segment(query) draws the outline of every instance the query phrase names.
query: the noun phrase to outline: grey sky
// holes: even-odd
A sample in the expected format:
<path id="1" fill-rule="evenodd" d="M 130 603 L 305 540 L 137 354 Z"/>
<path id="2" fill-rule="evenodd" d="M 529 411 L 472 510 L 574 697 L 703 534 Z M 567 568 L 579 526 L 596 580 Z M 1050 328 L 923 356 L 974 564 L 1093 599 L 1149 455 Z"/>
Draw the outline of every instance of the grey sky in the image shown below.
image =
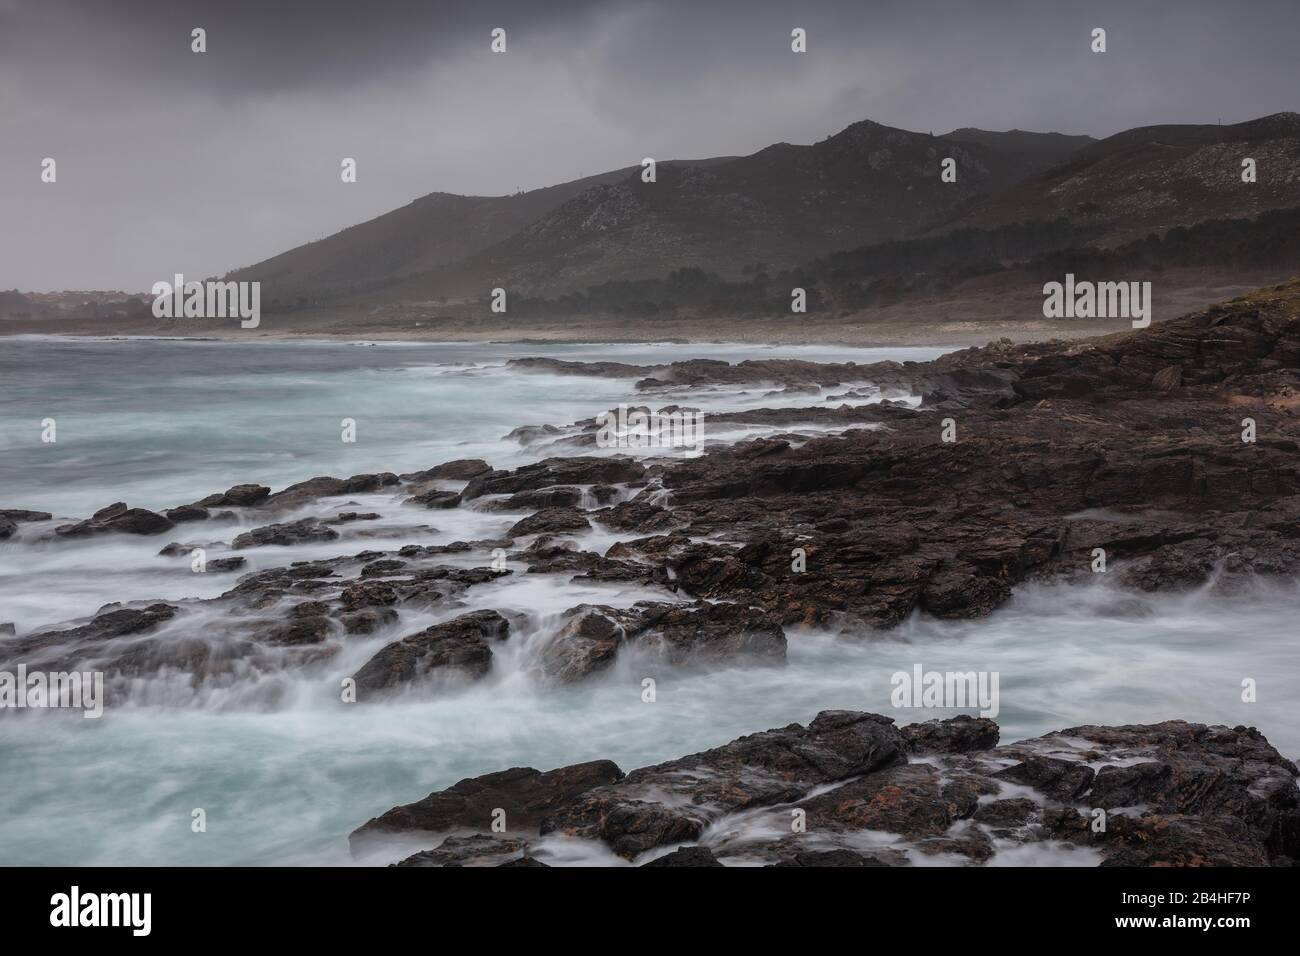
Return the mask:
<path id="1" fill-rule="evenodd" d="M 964 125 L 1102 135 L 1151 123 L 1237 121 L 1300 107 L 1300 4 L 1293 0 L 1124 0 L 1117 2 L 870 0 L 800 3 L 679 0 L 461 2 L 169 0 L 0 0 L 0 289 L 144 288 L 179 271 L 198 278 L 254 262 L 437 191 L 493 195 L 546 185 L 641 161 L 747 153 L 779 141 L 809 144 L 861 118 L 936 133 Z M 1089 31 L 1100 25 L 1109 31 L 1106 55 L 1089 52 Z M 808 54 L 790 53 L 790 29 L 808 29 Z M 190 29 L 207 28 L 208 53 L 190 53 Z M 508 53 L 489 52 L 489 31 L 507 29 Z M 358 183 L 340 182 L 342 157 L 358 160 Z M 58 183 L 40 182 L 40 162 L 56 158 Z"/>

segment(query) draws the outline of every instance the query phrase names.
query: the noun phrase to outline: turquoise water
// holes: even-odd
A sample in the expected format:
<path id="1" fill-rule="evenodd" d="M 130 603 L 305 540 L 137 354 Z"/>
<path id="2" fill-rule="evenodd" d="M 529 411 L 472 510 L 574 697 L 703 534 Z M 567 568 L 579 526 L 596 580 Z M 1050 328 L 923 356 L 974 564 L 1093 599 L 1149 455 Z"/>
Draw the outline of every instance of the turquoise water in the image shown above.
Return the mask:
<path id="1" fill-rule="evenodd" d="M 387 847 L 360 861 L 349 856 L 346 834 L 371 816 L 476 774 L 522 764 L 542 769 L 604 756 L 630 769 L 837 708 L 874 710 L 907 722 L 954 712 L 895 709 L 890 704 L 890 676 L 897 670 L 998 670 L 1004 741 L 1084 723 L 1145 722 L 1175 717 L 1260 727 L 1285 754 L 1299 756 L 1300 651 L 1292 637 L 1300 596 L 1292 585 L 1271 585 L 1226 597 L 1215 591 L 1157 599 L 1116 595 L 1104 585 L 1022 589 L 1008 607 L 981 622 L 946 623 L 916 618 L 895 632 L 843 638 L 792 631 L 787 667 L 672 671 L 628 653 L 607 674 L 579 687 L 547 688 L 533 677 L 537 656 L 564 609 L 583 602 L 625 604 L 661 594 L 646 589 L 572 584 L 547 575 L 516 575 L 468 591 L 470 606 L 520 612 L 529 622 L 503 645 L 486 680 L 458 693 L 363 707 L 340 703 L 338 683 L 383 644 L 437 618 L 412 612 L 387 633 L 348 642 L 340 656 L 315 672 L 266 675 L 232 687 L 196 691 L 183 680 L 143 681 L 130 703 L 92 721 L 64 711 L 0 712 L 0 864 L 383 864 L 420 845 Z M 631 381 L 516 374 L 502 367 L 507 358 L 526 355 L 646 362 L 705 355 L 733 359 L 776 354 L 772 349 L 683 346 L 481 346 L 19 341 L 0 339 L 0 507 L 28 507 L 78 517 L 119 498 L 148 508 L 174 505 L 246 480 L 278 486 L 315 475 L 424 468 L 451 458 L 480 456 L 503 468 L 538 456 L 501 436 L 520 424 L 567 424 L 634 397 Z M 0 621 L 17 621 L 19 634 L 123 599 L 211 597 L 230 582 L 175 570 L 156 556 L 160 541 L 118 537 L 82 543 L 0 544 Z M 494 536 L 520 515 L 400 509 L 391 495 L 361 495 L 355 503 L 406 526 L 366 545 L 381 548 Z M 780 349 L 783 356 L 840 361 L 930 357 L 936 350 Z M 760 388 L 692 392 L 691 403 L 715 409 L 779 403 Z M 269 553 L 248 552 L 254 567 L 359 550 L 342 542 Z M 58 421 L 58 442 L 39 446 L 39 421 L 48 415 Z M 358 420 L 357 445 L 338 441 L 342 417 Z M 1244 678 L 1258 681 L 1258 702 L 1240 700 Z M 657 679 L 655 703 L 641 701 L 641 680 Z M 207 833 L 191 832 L 191 812 L 206 811 Z M 594 531 L 584 545 L 602 550 L 614 537 Z M 203 611 L 195 611 L 183 627 L 202 626 Z"/>

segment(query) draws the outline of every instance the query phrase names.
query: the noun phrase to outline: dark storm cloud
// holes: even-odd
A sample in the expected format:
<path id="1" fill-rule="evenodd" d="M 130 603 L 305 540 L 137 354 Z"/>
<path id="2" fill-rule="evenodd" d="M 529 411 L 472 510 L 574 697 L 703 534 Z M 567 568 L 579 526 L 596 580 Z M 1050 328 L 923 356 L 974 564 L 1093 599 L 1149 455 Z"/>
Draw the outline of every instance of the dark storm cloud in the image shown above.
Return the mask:
<path id="1" fill-rule="evenodd" d="M 428 2 L 301 0 L 280 3 L 197 0 L 0 0 L 0 288 L 144 287 L 176 271 L 205 276 L 245 265 L 437 191 L 501 194 L 638 162 L 645 155 L 683 158 L 751 152 L 775 141 L 813 142 L 861 118 L 938 133 L 959 126 L 1050 130 L 1103 136 L 1132 126 L 1168 122 L 1233 122 L 1297 106 L 1300 72 L 1295 55 L 1300 9 L 1293 0 L 1099 2 L 887 0 L 846 2 L 577 2 Z M 1090 29 L 1107 28 L 1110 52 L 1098 57 L 1087 50 Z M 788 36 L 795 25 L 808 29 L 809 53 L 791 55 Z M 359 182 L 344 186 L 337 175 L 342 157 L 358 159 Z M 58 183 L 41 184 L 38 164 L 47 155 L 58 160 Z M 489 30 L 507 28 L 509 54 L 489 53 Z M 208 30 L 208 53 L 190 53 L 190 29 Z"/>

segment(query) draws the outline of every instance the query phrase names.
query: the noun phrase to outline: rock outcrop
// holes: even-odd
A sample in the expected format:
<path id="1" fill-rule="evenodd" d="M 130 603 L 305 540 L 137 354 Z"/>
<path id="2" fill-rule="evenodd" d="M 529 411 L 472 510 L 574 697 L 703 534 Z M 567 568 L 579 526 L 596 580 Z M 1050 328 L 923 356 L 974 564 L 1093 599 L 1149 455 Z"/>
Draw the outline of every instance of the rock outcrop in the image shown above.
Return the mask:
<path id="1" fill-rule="evenodd" d="M 1292 865 L 1300 855 L 1300 772 L 1255 730 L 1172 721 L 1150 725 L 1077 727 L 997 747 L 998 728 L 991 720 L 963 717 L 897 728 L 890 718 L 868 713 L 822 712 L 807 727 L 797 724 L 739 738 L 724 746 L 623 774 L 610 762 L 588 763 L 544 773 L 521 768 L 468 780 L 376 818 L 353 833 L 353 842 L 381 833 L 452 833 L 437 847 L 408 859 L 408 865 L 489 865 L 529 855 L 544 864 L 559 840 L 589 840 L 630 861 L 663 866 L 763 865 L 788 866 L 904 866 L 928 861 L 982 866 L 1001 854 L 1036 845 L 1045 859 L 1114 866 L 1231 866 Z M 492 808 L 506 807 L 510 844 L 492 844 Z"/>

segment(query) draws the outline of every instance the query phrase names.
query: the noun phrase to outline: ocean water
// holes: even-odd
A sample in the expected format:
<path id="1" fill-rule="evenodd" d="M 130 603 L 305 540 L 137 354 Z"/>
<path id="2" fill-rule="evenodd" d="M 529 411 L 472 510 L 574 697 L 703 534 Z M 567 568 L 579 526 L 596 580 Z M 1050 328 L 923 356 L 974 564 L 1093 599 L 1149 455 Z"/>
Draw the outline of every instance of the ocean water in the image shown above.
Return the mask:
<path id="1" fill-rule="evenodd" d="M 458 612 L 405 612 L 399 624 L 373 637 L 349 640 L 339 656 L 312 672 L 265 673 L 227 686 L 195 689 L 179 680 L 140 681 L 127 702 L 94 721 L 61 711 L 0 712 L 0 864 L 379 864 L 425 845 L 383 847 L 355 860 L 345 836 L 368 818 L 465 777 L 513 766 L 551 767 L 608 757 L 627 770 L 839 708 L 884 712 L 904 723 L 957 712 L 892 707 L 890 676 L 910 669 L 998 671 L 1004 742 L 1084 723 L 1146 722 L 1174 718 L 1258 726 L 1284 754 L 1299 757 L 1300 646 L 1293 638 L 1300 591 L 1294 582 L 1264 582 L 1227 596 L 1212 586 L 1191 595 L 1150 597 L 1119 594 L 1100 576 L 1087 586 L 1023 587 L 1008 606 L 983 620 L 953 623 L 917 617 L 893 632 L 842 636 L 791 631 L 787 666 L 666 669 L 631 652 L 591 682 L 558 689 L 536 679 L 537 657 L 564 610 L 583 601 L 622 605 L 668 595 L 647 588 L 569 583 L 555 576 L 515 574 L 467 592 L 468 606 L 517 612 L 527 621 L 499 650 L 486 680 L 460 690 L 369 705 L 342 704 L 338 684 L 386 642 Z M 502 437 L 519 424 L 569 424 L 636 396 L 631 381 L 515 373 L 503 362 L 526 354 L 645 363 L 690 357 L 745 358 L 777 355 L 827 361 L 930 358 L 940 350 L 764 349 L 756 347 L 268 344 L 0 339 L 0 507 L 38 508 L 77 518 L 118 499 L 146 507 L 170 507 L 247 480 L 279 486 L 316 475 L 415 470 L 457 457 L 483 457 L 499 468 L 535 460 L 539 453 Z M 89 614 L 111 600 L 211 598 L 231 585 L 230 576 L 195 575 L 156 556 L 161 540 L 112 536 L 81 543 L 0 543 L 0 621 L 14 621 L 19 633 Z M 311 505 L 381 512 L 390 532 L 363 545 L 377 549 L 497 536 L 522 515 L 399 508 L 396 497 L 377 493 Z M 710 410 L 817 402 L 819 396 L 772 396 L 752 387 L 696 390 L 678 398 Z M 253 568 L 361 550 L 346 540 L 300 548 L 245 551 Z M 553 862 L 616 862 L 588 847 L 555 851 Z M 582 546 L 602 551 L 618 536 L 593 530 Z M 180 636 L 205 622 L 199 611 L 163 634 Z M 40 444 L 40 421 L 56 419 L 58 442 Z M 357 421 L 356 445 L 338 440 L 345 416 Z M 1257 681 L 1257 701 L 1242 702 L 1242 680 Z M 656 679 L 656 701 L 642 702 L 641 681 Z M 191 832 L 191 813 L 205 810 L 207 832 Z"/>

